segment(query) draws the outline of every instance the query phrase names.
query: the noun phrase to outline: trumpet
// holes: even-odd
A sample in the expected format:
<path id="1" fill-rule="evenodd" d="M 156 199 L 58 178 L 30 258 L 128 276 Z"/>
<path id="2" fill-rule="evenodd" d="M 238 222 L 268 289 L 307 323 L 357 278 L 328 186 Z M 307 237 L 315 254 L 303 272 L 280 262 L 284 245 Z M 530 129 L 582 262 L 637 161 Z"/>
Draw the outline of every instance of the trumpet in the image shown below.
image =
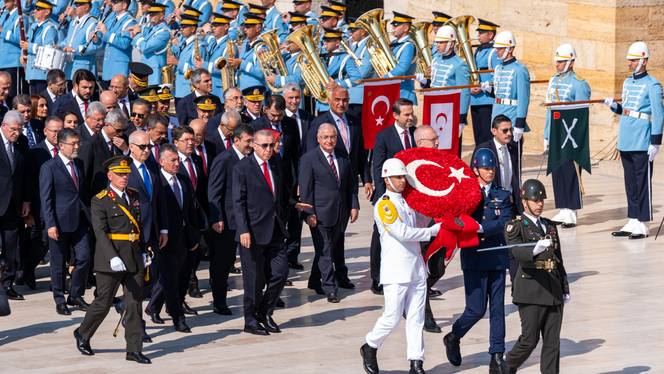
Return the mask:
<path id="1" fill-rule="evenodd" d="M 196 36 L 194 40 L 193 54 L 192 56 L 194 61 L 200 61 L 202 60 L 199 41 L 199 38 Z M 190 79 L 195 69 L 190 68 L 184 73 L 184 77 L 187 81 L 188 80 Z"/>

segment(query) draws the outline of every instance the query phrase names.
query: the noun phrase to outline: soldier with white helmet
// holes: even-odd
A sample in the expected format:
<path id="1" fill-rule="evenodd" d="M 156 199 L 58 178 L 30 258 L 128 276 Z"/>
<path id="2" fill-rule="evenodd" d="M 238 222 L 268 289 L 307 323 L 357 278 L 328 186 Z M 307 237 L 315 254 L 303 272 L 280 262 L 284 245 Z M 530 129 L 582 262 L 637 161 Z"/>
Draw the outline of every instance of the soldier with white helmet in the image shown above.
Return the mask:
<path id="1" fill-rule="evenodd" d="M 470 107 L 475 144 L 478 145 L 491 140 L 493 136 L 491 132 L 492 113 L 492 108 L 495 98 L 490 95 L 479 87 L 475 87 L 470 89 L 471 94 Z M 478 18 L 477 37 L 480 44 L 474 51 L 475 62 L 478 70 L 493 70 L 495 65 L 499 62 L 496 57 L 493 41 L 497 32 L 498 25 L 490 21 Z M 479 74 L 480 83 L 486 81 L 493 82 L 493 72 Z"/>
<path id="2" fill-rule="evenodd" d="M 662 130 L 664 118 L 664 107 L 662 103 L 662 88 L 660 82 L 648 74 L 647 65 L 650 54 L 647 45 L 640 41 L 632 44 L 627 53 L 628 66 L 632 73 L 623 83 L 622 102 L 618 103 L 611 98 L 606 98 L 604 102 L 615 113 L 621 115 L 620 120 L 617 145 L 622 161 L 628 206 L 628 215 L 629 221 L 618 231 L 612 233 L 613 236 L 640 239 L 646 238 L 649 234 L 648 223 L 652 218 L 652 194 L 651 189 L 652 163 L 660 147 L 662 140 Z"/>
<path id="3" fill-rule="evenodd" d="M 375 374 L 379 372 L 376 355 L 378 349 L 389 335 L 399 324 L 402 316 L 406 316 L 407 357 L 410 362 L 410 374 L 424 374 L 422 364 L 424 359 L 423 330 L 427 287 L 426 282 L 427 275 L 424 261 L 421 253 L 420 242 L 428 240 L 438 234 L 440 224 L 427 227 L 418 228 L 418 215 L 407 203 L 401 194 L 406 186 L 406 168 L 402 161 L 394 157 L 385 161 L 381 169 L 381 175 L 385 182 L 387 190 L 374 208 L 374 219 L 379 231 L 382 251 L 381 256 L 381 283 L 384 288 L 385 305 L 383 314 L 377 321 L 372 331 L 365 336 L 366 343 L 361 347 L 364 368 L 367 374 Z"/>
<path id="4" fill-rule="evenodd" d="M 554 61 L 556 72 L 550 79 L 545 98 L 545 102 L 563 102 L 589 100 L 591 92 L 590 87 L 586 80 L 579 77 L 574 70 L 574 64 L 577 57 L 576 51 L 571 44 L 566 43 L 559 46 L 555 52 Z M 552 178 L 555 200 L 555 207 L 561 210 L 551 220 L 561 223 L 563 228 L 576 227 L 577 219 L 576 211 L 582 207 L 582 199 L 579 180 L 580 170 L 571 159 L 564 162 L 552 172 Z M 544 148 L 548 149 L 550 129 L 550 106 L 547 111 L 544 135 Z"/>

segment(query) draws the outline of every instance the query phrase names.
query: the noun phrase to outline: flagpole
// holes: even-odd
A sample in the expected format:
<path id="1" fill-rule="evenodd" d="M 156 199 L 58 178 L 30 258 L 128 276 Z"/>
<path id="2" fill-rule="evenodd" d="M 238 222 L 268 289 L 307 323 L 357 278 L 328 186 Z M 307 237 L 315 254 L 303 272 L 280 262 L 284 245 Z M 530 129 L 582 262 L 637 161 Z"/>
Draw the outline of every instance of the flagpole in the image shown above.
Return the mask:
<path id="1" fill-rule="evenodd" d="M 387 78 L 368 78 L 359 80 L 359 83 L 380 82 L 383 81 L 400 80 L 403 80 L 416 79 L 416 75 L 410 75 L 406 76 L 395 76 Z"/>
<path id="2" fill-rule="evenodd" d="M 417 92 L 428 92 L 444 90 L 452 90 L 472 88 L 478 88 L 482 86 L 478 84 L 469 84 L 467 85 L 448 86 L 440 87 L 436 87 L 424 88 L 416 89 Z M 530 84 L 540 84 L 547 83 L 550 81 L 546 80 L 532 80 L 531 79 Z"/>
<path id="3" fill-rule="evenodd" d="M 568 101 L 566 102 L 558 102 L 542 103 L 541 105 L 546 107 L 553 106 L 573 105 L 580 104 L 589 104 L 604 103 L 604 99 L 594 99 L 592 100 Z M 620 98 L 618 99 L 614 99 L 615 102 L 620 102 L 623 100 Z"/>

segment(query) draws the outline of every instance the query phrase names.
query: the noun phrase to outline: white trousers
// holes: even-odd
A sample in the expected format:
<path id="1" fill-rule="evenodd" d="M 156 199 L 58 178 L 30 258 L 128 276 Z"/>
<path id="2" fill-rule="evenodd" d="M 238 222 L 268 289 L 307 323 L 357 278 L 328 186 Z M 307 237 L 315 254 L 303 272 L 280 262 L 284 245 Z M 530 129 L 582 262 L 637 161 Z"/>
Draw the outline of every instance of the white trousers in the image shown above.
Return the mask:
<path id="1" fill-rule="evenodd" d="M 372 331 L 367 334 L 365 338 L 367 344 L 373 348 L 379 348 L 388 336 L 399 324 L 405 312 L 406 320 L 407 360 L 424 360 L 423 328 L 425 316 L 425 305 L 427 288 L 425 279 L 417 283 L 395 284 L 387 284 L 383 285 L 384 297 L 385 302 L 384 311 L 377 321 Z"/>

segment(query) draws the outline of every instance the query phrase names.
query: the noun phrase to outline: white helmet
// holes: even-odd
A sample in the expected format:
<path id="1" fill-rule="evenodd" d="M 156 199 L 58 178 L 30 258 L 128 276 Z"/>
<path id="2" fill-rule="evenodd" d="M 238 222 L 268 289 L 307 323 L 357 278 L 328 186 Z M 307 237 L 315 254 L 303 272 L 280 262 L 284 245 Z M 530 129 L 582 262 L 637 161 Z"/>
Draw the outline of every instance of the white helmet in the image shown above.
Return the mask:
<path id="1" fill-rule="evenodd" d="M 442 25 L 438 30 L 435 37 L 434 41 L 437 42 L 455 41 L 456 39 L 456 33 L 455 28 L 449 25 Z"/>
<path id="2" fill-rule="evenodd" d="M 566 61 L 575 60 L 577 56 L 576 52 L 574 48 L 571 44 L 566 43 L 559 46 L 556 50 L 554 58 L 554 61 L 558 62 L 562 61 Z"/>
<path id="3" fill-rule="evenodd" d="M 627 54 L 626 59 L 629 60 L 646 59 L 650 57 L 648 46 L 642 41 L 638 41 L 630 45 Z"/>
<path id="4" fill-rule="evenodd" d="M 400 159 L 394 158 L 390 158 L 383 163 L 381 176 L 382 178 L 394 176 L 402 176 L 407 175 L 406 168 L 404 164 Z"/>
<path id="5" fill-rule="evenodd" d="M 510 48 L 516 47 L 516 40 L 513 33 L 510 31 L 502 31 L 495 37 L 494 42 L 494 48 Z"/>

